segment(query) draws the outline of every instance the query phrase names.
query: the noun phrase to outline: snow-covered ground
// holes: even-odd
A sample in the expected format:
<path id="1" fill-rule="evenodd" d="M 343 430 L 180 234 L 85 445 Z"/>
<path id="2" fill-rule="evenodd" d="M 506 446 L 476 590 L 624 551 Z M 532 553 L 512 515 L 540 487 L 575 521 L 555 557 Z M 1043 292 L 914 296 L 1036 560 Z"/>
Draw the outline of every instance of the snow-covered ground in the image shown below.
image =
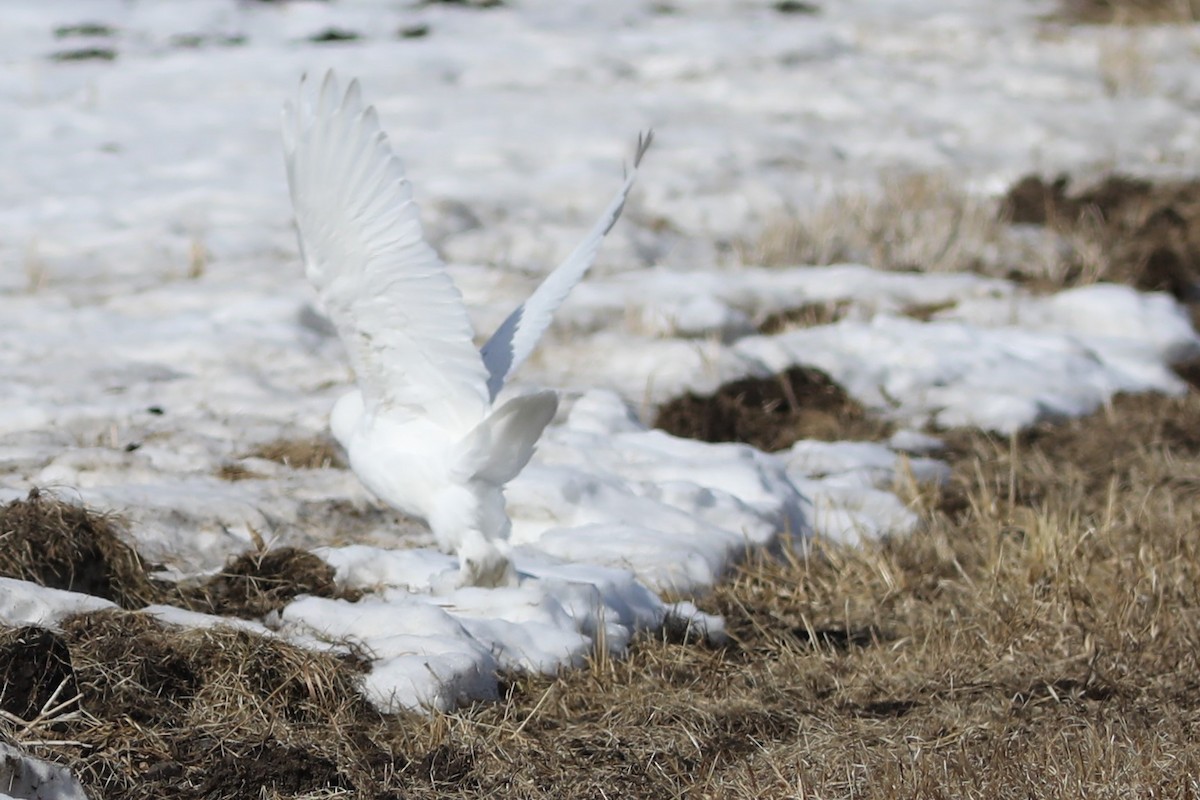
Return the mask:
<path id="1" fill-rule="evenodd" d="M 497 666 L 549 671 L 582 661 L 599 640 L 619 652 L 634 631 L 678 613 L 720 635 L 720 622 L 658 596 L 708 587 L 748 548 L 817 532 L 840 539 L 908 532 L 917 522 L 891 490 L 899 478 L 938 480 L 945 470 L 916 431 L 927 425 L 976 425 L 1007 433 L 1046 417 L 1087 413 L 1119 390 L 1184 391 L 1168 364 L 1200 354 L 1188 317 L 1169 297 L 1098 285 L 1037 299 L 1009 282 L 962 275 L 879 274 L 859 266 L 773 270 L 739 263 L 736 248 L 773 218 L 898 171 L 941 174 L 976 193 L 998 192 L 1026 171 L 1094 173 L 1111 166 L 1148 175 L 1196 174 L 1200 161 L 1200 35 L 1195 28 L 1078 29 L 1043 21 L 1052 3 L 966 0 L 841 0 L 813 15 L 776 13 L 768 2 L 697 0 L 682 3 L 521 1 L 495 9 L 378 0 L 260 3 L 241 0 L 7 0 L 0 39 L 0 501 L 40 486 L 128 516 L 140 550 L 180 574 L 212 570 L 255 538 L 317 549 L 346 584 L 371 591 L 359 603 L 301 598 L 267 625 L 300 641 L 360 639 L 377 658 L 367 689 L 383 708 L 450 705 L 495 694 Z M 269 440 L 321 434 L 332 402 L 352 380 L 338 342 L 314 315 L 297 253 L 279 143 L 279 110 L 303 72 L 358 75 L 409 170 L 432 239 L 447 259 L 484 335 L 573 247 L 616 187 L 638 131 L 654 127 L 657 139 L 628 209 L 543 348 L 517 375 L 518 382 L 561 389 L 564 408 L 509 496 L 519 588 L 449 590 L 453 559 L 433 551 L 424 528 L 380 510 L 345 469 L 298 470 L 245 455 Z M 780 454 L 675 439 L 644 425 L 656 404 L 684 390 L 710 391 L 725 380 L 796 365 L 818 365 L 863 403 L 906 429 L 889 443 L 800 443 Z M 840 300 L 850 311 L 836 324 L 760 336 L 754 324 L 775 311 Z M 52 622 L 62 596 L 26 587 L 0 610 L 6 623 Z M 56 60 L 52 56 L 90 48 L 110 51 L 114 59 Z M 217 474 L 236 461 L 256 476 L 232 483 Z M 355 42 L 311 42 L 333 28 L 359 34 Z M 904 315 L 910 306 L 946 307 L 929 322 Z M 108 32 L 58 30 L 88 22 Z M 157 610 L 180 625 L 207 623 Z"/>

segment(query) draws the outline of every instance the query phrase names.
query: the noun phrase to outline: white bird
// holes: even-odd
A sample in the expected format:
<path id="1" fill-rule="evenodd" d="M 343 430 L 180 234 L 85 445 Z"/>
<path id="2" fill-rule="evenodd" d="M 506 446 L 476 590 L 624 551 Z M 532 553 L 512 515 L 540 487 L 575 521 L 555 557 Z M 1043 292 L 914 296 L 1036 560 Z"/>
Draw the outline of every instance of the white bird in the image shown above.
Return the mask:
<path id="1" fill-rule="evenodd" d="M 528 358 L 559 306 L 592 265 L 601 242 L 619 217 L 653 133 L 639 137 L 633 169 L 586 238 L 499 327 L 478 351 L 462 297 L 435 251 L 423 239 L 418 210 L 401 162 L 393 153 L 373 107 L 363 107 L 357 80 L 341 95 L 335 75 L 328 72 L 313 101 L 302 80 L 299 102 L 284 104 L 283 138 L 288 180 L 307 275 L 347 350 L 358 387 L 338 400 L 330 416 L 331 431 L 346 450 L 351 468 L 370 491 L 391 506 L 427 521 L 440 548 L 458 554 L 461 584 L 492 585 L 512 582 L 514 575 L 508 559 L 497 546 L 511 531 L 502 488 L 526 466 L 542 433 L 557 411 L 557 394 L 547 390 L 512 398 L 497 407 L 493 404 L 505 381 Z"/>

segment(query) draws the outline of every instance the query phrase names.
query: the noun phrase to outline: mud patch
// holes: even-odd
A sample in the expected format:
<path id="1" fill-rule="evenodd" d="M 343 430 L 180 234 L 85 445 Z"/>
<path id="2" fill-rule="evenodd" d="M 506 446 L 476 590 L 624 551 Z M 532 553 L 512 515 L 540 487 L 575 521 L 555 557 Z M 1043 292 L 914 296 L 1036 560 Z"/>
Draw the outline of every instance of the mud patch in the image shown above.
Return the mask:
<path id="1" fill-rule="evenodd" d="M 333 567 L 311 553 L 291 547 L 284 547 L 264 552 L 247 552 L 230 560 L 219 574 L 207 578 L 197 584 L 184 584 L 179 587 L 181 603 L 190 609 L 218 615 L 257 618 L 281 609 L 300 595 L 357 600 L 361 594 L 341 590 L 335 585 Z"/>
<path id="2" fill-rule="evenodd" d="M 743 442 L 767 451 L 782 450 L 803 439 L 834 441 L 850 439 L 879 440 L 891 434 L 891 424 L 870 416 L 864 407 L 848 395 L 824 373 L 814 368 L 794 367 L 785 372 L 766 378 L 748 378 L 725 384 L 709 397 L 690 394 L 668 401 L 659 410 L 654 426 L 673 435 L 710 442 Z"/>
<path id="3" fill-rule="evenodd" d="M 1200 300 L 1200 180 L 1176 181 L 1158 183 L 1114 174 L 1086 189 L 1071 192 L 1066 176 L 1049 181 L 1037 176 L 1025 176 L 1010 189 L 1002 204 L 1001 217 L 1011 222 L 1043 226 L 1056 230 L 1075 242 L 1073 262 L 1065 272 L 1067 285 L 1097 279 L 1123 283 L 1148 291 L 1167 291 L 1186 303 Z"/>
<path id="4" fill-rule="evenodd" d="M 46 492 L 34 488 L 25 500 L 15 500 L 0 508 L 0 575 L 30 581 L 52 588 L 68 590 L 105 598 L 125 608 L 138 608 L 155 601 L 160 589 L 148 578 L 146 566 L 136 551 L 122 540 L 124 529 L 116 515 L 98 513 L 61 500 Z"/>

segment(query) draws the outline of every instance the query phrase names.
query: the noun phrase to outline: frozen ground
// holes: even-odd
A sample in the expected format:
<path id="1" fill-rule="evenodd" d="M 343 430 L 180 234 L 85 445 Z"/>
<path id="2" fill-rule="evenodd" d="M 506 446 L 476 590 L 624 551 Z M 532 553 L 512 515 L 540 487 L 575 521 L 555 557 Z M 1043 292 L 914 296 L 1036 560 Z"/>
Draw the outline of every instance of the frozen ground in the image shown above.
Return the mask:
<path id="1" fill-rule="evenodd" d="M 746 548 L 816 531 L 840 539 L 909 531 L 916 521 L 891 490 L 900 473 L 936 481 L 943 472 L 909 432 L 886 444 L 801 442 L 781 454 L 675 439 L 643 425 L 655 404 L 679 392 L 801 363 L 821 367 L 865 405 L 915 431 L 926 425 L 977 425 L 1007 433 L 1045 417 L 1088 412 L 1119 390 L 1183 391 L 1167 365 L 1200 352 L 1187 317 L 1172 299 L 1109 285 L 1035 299 L 1008 282 L 957 275 L 878 274 L 854 265 L 795 271 L 738 264 L 734 245 L 789 209 L 813 206 L 839 187 L 870 187 L 889 171 L 939 172 L 975 192 L 995 192 L 1029 170 L 1095 172 L 1110 166 L 1152 175 L 1195 173 L 1200 165 L 1200 39 L 1195 30 L 1068 28 L 1041 21 L 1047 2 L 831 2 L 818 16 L 777 14 L 766 2 L 686 2 L 667 14 L 649 2 L 524 2 L 492 10 L 386 2 L 10 1 L 0 33 L 0 469 L 3 501 L 38 485 L 129 516 L 139 549 L 180 575 L 214 569 L 260 534 L 272 543 L 318 548 L 345 583 L 372 591 L 358 604 L 303 598 L 266 623 L 287 637 L 363 640 L 377 659 L 367 687 L 381 707 L 443 706 L 496 694 L 495 667 L 549 670 L 582 661 L 600 639 L 619 652 L 634 631 L 682 613 L 720 635 L 719 621 L 664 603 L 656 592 L 697 590 L 715 581 Z M 279 107 L 302 74 L 331 67 L 359 77 L 408 166 L 432 238 L 449 261 L 482 332 L 489 332 L 583 233 L 617 184 L 638 130 L 653 126 L 658 138 L 628 212 L 601 253 L 598 270 L 567 304 L 552 339 L 517 379 L 563 390 L 564 411 L 509 494 L 518 589 L 441 591 L 453 560 L 433 551 L 422 527 L 379 509 L 344 469 L 297 470 L 245 455 L 267 441 L 322 433 L 328 409 L 351 379 L 338 345 L 312 313 L 292 230 L 278 137 Z M 769 313 L 823 301 L 847 301 L 850 312 L 839 323 L 763 337 L 754 326 Z M 0 605 L 7 623 L 53 620 L 61 597 L 25 588 L 28 599 Z M 52 56 L 90 48 L 111 51 L 114 60 L 58 61 Z M 331 28 L 360 34 L 357 42 L 313 43 Z M 235 483 L 218 477 L 234 461 L 255 475 Z M 905 316 L 905 308 L 946 306 L 929 322 Z M 55 32 L 82 23 L 103 24 L 106 33 Z"/>

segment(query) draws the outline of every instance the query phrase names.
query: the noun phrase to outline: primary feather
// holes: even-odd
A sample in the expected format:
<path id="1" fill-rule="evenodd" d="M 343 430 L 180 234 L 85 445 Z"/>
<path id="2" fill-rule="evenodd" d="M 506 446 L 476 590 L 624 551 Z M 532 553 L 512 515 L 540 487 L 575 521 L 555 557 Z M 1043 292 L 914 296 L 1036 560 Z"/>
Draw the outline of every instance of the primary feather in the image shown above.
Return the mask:
<path id="1" fill-rule="evenodd" d="M 284 107 L 283 139 L 288 180 L 307 274 L 347 350 L 359 387 L 339 400 L 331 415 L 331 428 L 348 453 L 350 465 L 366 487 L 390 505 L 427 520 L 440 546 L 459 555 L 464 583 L 496 584 L 512 578 L 511 568 L 495 544 L 507 538 L 511 526 L 504 507 L 503 488 L 527 463 L 541 434 L 555 413 L 558 398 L 550 391 L 515 397 L 495 409 L 492 403 L 509 376 L 528 357 L 568 293 L 590 268 L 602 240 L 618 219 L 652 135 L 640 136 L 633 170 L 588 236 L 502 324 L 480 352 L 474 348 L 472 329 L 460 294 L 434 250 L 425 242 L 409 184 L 372 107 L 363 107 L 357 80 L 342 94 L 331 71 L 313 96 L 302 80 L 300 98 Z"/>

